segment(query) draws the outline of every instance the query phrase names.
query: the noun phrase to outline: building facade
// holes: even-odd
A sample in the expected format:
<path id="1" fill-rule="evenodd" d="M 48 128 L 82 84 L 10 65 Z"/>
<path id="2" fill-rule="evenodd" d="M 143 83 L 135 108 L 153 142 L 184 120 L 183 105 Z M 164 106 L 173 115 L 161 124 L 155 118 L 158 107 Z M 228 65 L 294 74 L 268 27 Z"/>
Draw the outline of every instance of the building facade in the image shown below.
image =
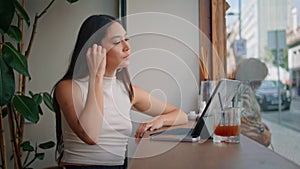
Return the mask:
<path id="1" fill-rule="evenodd" d="M 274 67 L 273 63 L 275 58 L 271 51 L 269 47 L 268 40 L 268 34 L 273 31 L 286 31 L 288 24 L 288 0 L 248 0 L 247 3 L 242 5 L 241 16 L 241 21 L 237 20 L 237 22 L 230 26 L 227 31 L 227 47 L 228 61 L 233 60 L 232 58 L 236 58 L 236 62 L 240 58 L 257 58 L 267 63 L 270 70 Z M 234 52 L 231 52 L 234 43 L 238 39 L 246 39 L 246 54 L 242 56 L 238 56 L 234 55 Z M 238 23 L 241 22 L 241 38 L 238 33 L 239 31 Z M 227 68 L 228 72 L 235 68 Z M 272 75 L 273 77 L 274 79 L 276 75 Z M 285 37 L 284 40 L 283 44 L 285 44 Z"/>

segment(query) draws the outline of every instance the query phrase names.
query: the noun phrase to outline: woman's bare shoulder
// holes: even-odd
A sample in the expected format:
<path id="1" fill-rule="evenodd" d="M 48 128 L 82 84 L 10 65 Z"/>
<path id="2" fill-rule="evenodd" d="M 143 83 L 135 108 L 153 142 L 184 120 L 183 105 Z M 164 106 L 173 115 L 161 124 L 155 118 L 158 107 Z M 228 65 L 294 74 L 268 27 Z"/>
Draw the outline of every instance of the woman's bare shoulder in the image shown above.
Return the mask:
<path id="1" fill-rule="evenodd" d="M 72 80 L 68 79 L 66 80 L 62 80 L 57 84 L 55 89 L 56 91 L 56 93 L 61 93 L 59 92 L 69 89 L 73 89 L 71 88 L 72 84 Z"/>
<path id="2" fill-rule="evenodd" d="M 75 91 L 80 91 L 79 87 L 76 83 L 75 84 L 73 80 L 69 79 L 65 80 L 63 80 L 59 82 L 56 86 L 55 91 L 56 96 L 61 96 L 65 95 L 65 96 L 70 94 L 74 92 Z"/>

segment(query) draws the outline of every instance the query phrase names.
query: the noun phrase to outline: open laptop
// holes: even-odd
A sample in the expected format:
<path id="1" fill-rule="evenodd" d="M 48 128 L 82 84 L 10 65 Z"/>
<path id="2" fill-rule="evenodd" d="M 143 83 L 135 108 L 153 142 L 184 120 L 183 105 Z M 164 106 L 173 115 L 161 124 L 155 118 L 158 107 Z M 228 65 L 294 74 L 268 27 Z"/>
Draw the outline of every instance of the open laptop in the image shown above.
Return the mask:
<path id="1" fill-rule="evenodd" d="M 195 142 L 200 140 L 201 139 L 208 139 L 212 137 L 210 135 L 205 124 L 204 116 L 207 115 L 207 116 L 211 115 L 215 112 L 221 110 L 221 107 L 220 100 L 221 99 L 223 106 L 226 107 L 230 105 L 237 91 L 241 81 L 225 79 L 221 79 L 214 90 L 204 109 L 202 113 L 198 119 L 195 126 L 192 128 L 176 128 L 168 130 L 157 132 L 151 133 L 150 136 L 150 140 L 170 141 L 191 142 Z M 219 97 L 220 94 L 220 98 Z"/>

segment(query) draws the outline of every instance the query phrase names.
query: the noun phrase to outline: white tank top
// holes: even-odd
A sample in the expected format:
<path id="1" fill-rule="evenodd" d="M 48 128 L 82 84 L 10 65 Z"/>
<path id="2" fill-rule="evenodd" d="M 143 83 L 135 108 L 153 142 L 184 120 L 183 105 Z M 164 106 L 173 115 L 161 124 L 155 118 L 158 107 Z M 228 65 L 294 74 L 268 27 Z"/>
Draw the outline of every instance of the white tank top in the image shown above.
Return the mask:
<path id="1" fill-rule="evenodd" d="M 124 87 L 123 83 L 116 79 L 116 77 L 110 78 L 104 77 L 103 83 L 104 99 L 104 114 L 102 128 L 101 133 L 99 137 L 99 142 L 95 145 L 89 145 L 85 143 L 79 138 L 76 135 L 71 129 L 66 121 L 62 115 L 62 128 L 64 147 L 64 153 L 62 158 L 62 162 L 82 164 L 101 165 L 122 165 L 124 162 L 126 149 L 128 138 L 131 134 L 132 128 L 131 120 L 129 114 L 131 107 L 130 99 L 126 90 Z M 83 98 L 84 104 L 87 98 L 88 88 L 88 80 L 74 80 L 79 85 L 82 92 Z"/>

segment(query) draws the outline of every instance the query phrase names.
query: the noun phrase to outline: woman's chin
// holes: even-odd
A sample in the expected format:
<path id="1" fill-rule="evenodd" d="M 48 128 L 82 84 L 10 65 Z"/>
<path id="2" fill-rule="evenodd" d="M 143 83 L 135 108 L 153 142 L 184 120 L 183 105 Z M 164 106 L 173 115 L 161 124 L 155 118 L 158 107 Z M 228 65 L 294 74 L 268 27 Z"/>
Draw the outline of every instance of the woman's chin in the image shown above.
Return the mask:
<path id="1" fill-rule="evenodd" d="M 128 67 L 130 62 L 129 61 L 125 61 L 121 63 L 118 68 L 124 68 Z"/>

